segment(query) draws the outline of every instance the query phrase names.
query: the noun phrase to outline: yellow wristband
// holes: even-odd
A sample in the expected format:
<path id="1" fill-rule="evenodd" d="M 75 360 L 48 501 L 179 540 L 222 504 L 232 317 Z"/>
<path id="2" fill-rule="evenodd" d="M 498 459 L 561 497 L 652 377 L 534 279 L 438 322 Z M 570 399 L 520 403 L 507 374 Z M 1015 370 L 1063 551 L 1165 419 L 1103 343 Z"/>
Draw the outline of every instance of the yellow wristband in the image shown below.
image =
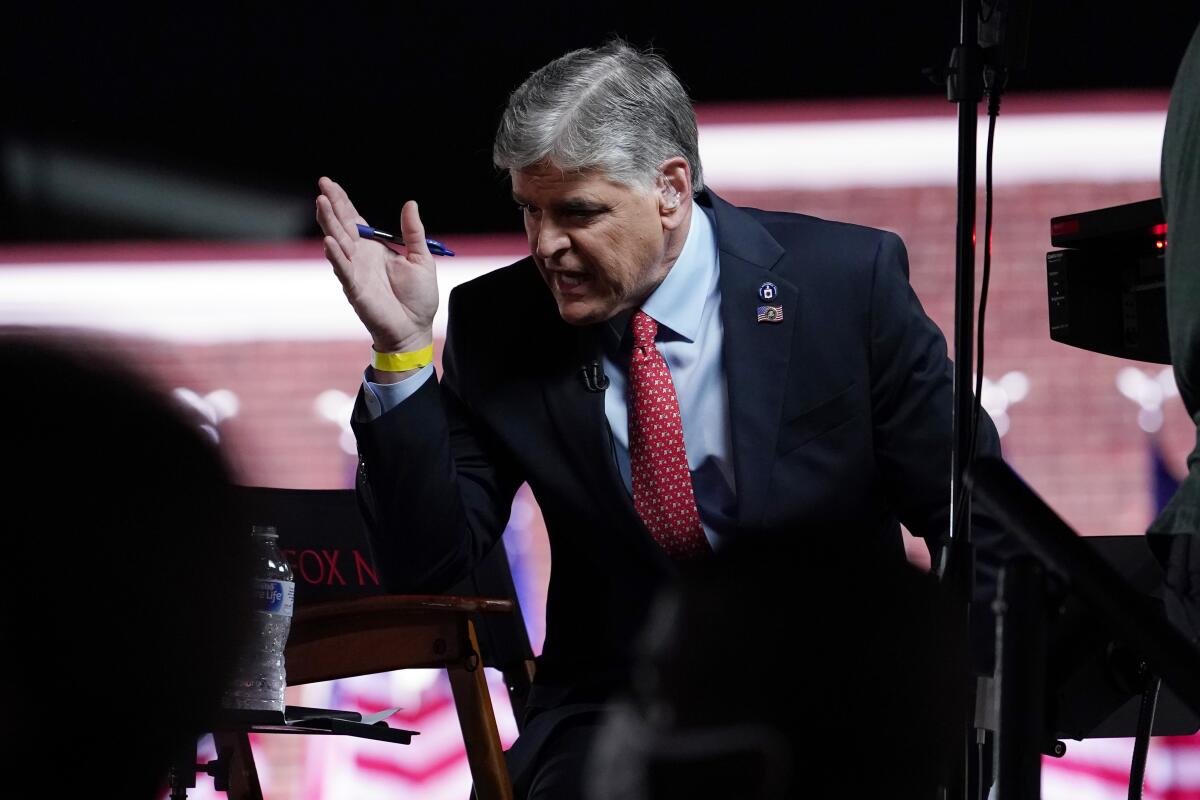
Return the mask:
<path id="1" fill-rule="evenodd" d="M 372 366 L 376 369 L 386 371 L 398 372 L 418 369 L 431 363 L 433 359 L 433 345 L 431 344 L 417 351 L 396 353 L 383 353 L 372 350 L 373 354 Z"/>

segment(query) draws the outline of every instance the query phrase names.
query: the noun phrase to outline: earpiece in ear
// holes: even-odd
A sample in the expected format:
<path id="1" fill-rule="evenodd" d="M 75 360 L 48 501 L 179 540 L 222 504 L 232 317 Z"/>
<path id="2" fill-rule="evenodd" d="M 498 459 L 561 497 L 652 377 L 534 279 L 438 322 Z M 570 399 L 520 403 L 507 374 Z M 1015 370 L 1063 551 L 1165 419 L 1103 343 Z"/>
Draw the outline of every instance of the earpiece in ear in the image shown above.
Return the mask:
<path id="1" fill-rule="evenodd" d="M 669 209 L 673 209 L 678 207 L 680 203 L 680 193 L 673 187 L 667 186 L 668 193 L 665 202 L 665 207 Z"/>

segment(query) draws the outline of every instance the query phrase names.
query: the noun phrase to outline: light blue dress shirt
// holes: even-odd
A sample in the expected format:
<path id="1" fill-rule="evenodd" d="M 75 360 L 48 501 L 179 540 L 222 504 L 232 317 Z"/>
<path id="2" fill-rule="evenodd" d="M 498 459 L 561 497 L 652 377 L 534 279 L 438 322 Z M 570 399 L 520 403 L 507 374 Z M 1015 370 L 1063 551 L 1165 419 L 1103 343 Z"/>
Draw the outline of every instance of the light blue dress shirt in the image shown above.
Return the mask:
<path id="1" fill-rule="evenodd" d="M 722 357 L 723 326 L 720 315 L 719 261 L 715 230 L 706 210 L 694 203 L 690 227 L 682 252 L 664 280 L 640 308 L 658 322 L 658 348 L 670 369 L 680 407 L 686 452 L 701 521 L 710 544 L 717 550 L 732 530 L 736 514 L 736 503 L 728 393 Z M 627 405 L 627 375 L 630 346 L 626 333 L 631 312 L 625 312 L 602 324 L 603 369 L 610 380 L 604 399 L 606 416 L 613 439 L 618 468 L 627 490 L 631 491 Z M 397 384 L 376 384 L 364 378 L 364 402 L 371 418 L 376 418 L 408 398 L 434 374 L 431 364 Z"/>

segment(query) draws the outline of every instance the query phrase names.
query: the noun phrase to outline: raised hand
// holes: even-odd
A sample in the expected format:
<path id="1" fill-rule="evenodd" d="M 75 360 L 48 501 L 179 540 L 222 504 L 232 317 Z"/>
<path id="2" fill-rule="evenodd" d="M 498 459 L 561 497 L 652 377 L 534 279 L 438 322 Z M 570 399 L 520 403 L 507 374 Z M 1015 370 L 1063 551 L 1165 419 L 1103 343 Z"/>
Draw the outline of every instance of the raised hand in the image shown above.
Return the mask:
<path id="1" fill-rule="evenodd" d="M 368 223 L 357 213 L 343 187 L 324 176 L 318 182 L 320 193 L 316 200 L 316 219 L 324 233 L 324 251 L 352 306 L 372 337 L 374 348 L 380 352 L 412 352 L 432 343 L 432 323 L 438 304 L 435 262 L 428 249 L 416 202 L 408 201 L 401 211 L 401 232 L 407 252 L 403 255 L 376 241 L 361 238 L 355 225 Z"/>

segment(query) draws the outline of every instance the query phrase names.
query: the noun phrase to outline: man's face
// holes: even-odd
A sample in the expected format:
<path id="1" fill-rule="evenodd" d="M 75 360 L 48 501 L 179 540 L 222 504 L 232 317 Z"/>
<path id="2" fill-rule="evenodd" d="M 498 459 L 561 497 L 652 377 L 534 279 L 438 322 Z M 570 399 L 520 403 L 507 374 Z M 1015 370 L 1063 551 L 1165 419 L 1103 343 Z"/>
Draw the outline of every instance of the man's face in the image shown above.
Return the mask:
<path id="1" fill-rule="evenodd" d="M 665 262 L 666 244 L 659 192 L 638 190 L 609 180 L 598 172 L 568 173 L 551 166 L 538 165 L 512 174 L 513 199 L 521 206 L 531 252 L 537 266 L 555 298 L 562 318 L 570 324 L 581 325 L 603 321 L 626 309 L 639 306 L 668 273 L 670 264 Z"/>

